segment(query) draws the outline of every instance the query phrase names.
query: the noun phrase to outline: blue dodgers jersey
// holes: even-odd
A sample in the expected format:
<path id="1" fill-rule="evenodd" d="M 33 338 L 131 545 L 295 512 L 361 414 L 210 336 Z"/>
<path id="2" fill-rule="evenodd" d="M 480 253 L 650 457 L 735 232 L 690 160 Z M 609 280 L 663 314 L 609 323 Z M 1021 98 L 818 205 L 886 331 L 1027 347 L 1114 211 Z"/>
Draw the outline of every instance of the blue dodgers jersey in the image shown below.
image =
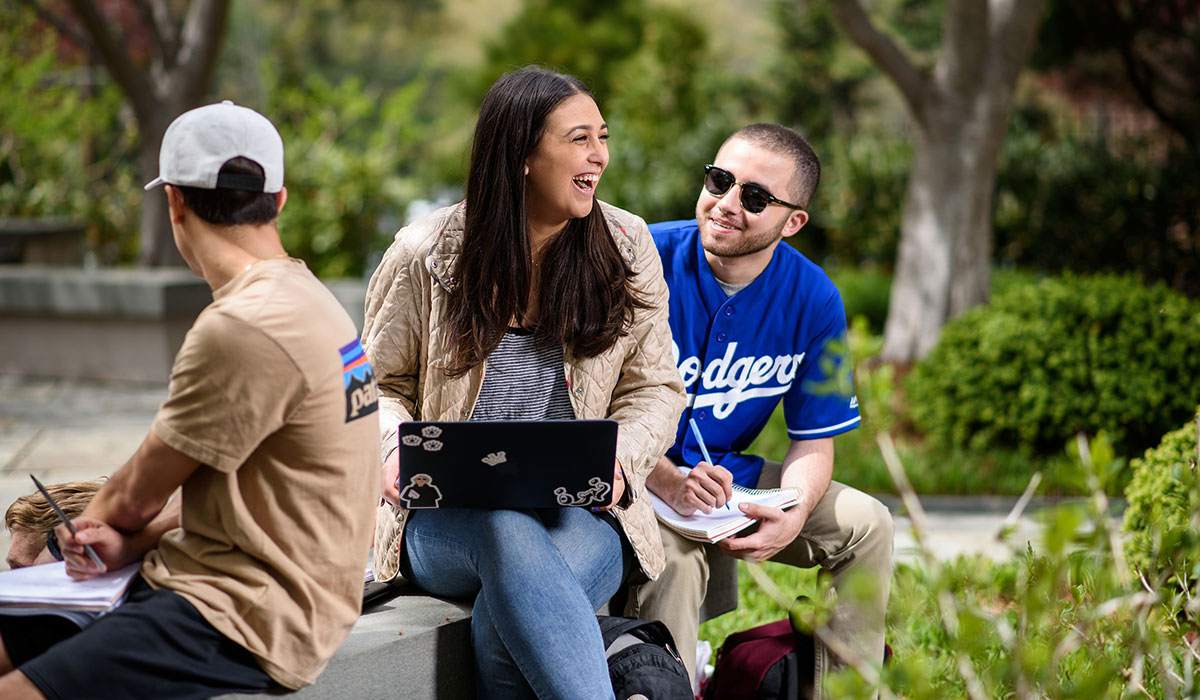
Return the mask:
<path id="1" fill-rule="evenodd" d="M 738 485 L 756 487 L 764 459 L 741 453 L 753 442 L 782 398 L 789 438 L 796 440 L 830 437 L 857 427 L 860 420 L 845 340 L 846 330 L 845 312 L 837 289 L 822 270 L 785 242 L 777 246 L 769 266 L 749 285 L 730 298 L 719 285 L 703 254 L 696 220 L 657 223 L 649 227 L 663 263 L 663 271 L 670 290 L 669 310 L 675 360 L 687 392 L 687 405 L 677 427 L 676 440 L 666 455 L 679 464 L 693 465 L 704 459 L 687 423 L 694 417 L 713 460 L 731 471 Z"/>

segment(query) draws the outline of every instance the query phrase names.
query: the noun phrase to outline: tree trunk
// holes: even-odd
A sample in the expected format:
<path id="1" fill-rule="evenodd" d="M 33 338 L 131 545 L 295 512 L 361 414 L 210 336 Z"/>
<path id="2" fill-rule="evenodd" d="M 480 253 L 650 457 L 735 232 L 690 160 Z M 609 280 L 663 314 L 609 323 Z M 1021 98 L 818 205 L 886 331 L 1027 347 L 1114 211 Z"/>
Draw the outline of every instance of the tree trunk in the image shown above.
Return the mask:
<path id="1" fill-rule="evenodd" d="M 1007 129 L 1017 78 L 1030 52 L 1045 0 L 946 0 L 942 51 L 932 76 L 920 73 L 896 43 L 876 28 L 857 0 L 832 0 L 833 17 L 849 38 L 861 47 L 896 84 L 913 118 L 915 135 L 914 157 L 906 195 L 882 355 L 885 361 L 907 364 L 921 358 L 935 346 L 943 326 L 949 319 L 988 299 L 992 245 L 992 199 L 999 153 Z"/>
<path id="2" fill-rule="evenodd" d="M 185 7 L 162 0 L 153 0 L 136 3 L 144 30 L 153 38 L 149 66 L 129 53 L 122 26 L 111 20 L 101 5 L 90 0 L 67 0 L 82 31 L 75 31 L 67 17 L 55 15 L 35 1 L 38 10 L 65 34 L 99 57 L 133 109 L 139 128 L 138 153 L 136 169 L 142 185 L 158 176 L 158 154 L 166 127 L 179 114 L 201 102 L 211 82 L 227 20 L 230 0 L 190 0 Z M 140 211 L 140 264 L 148 266 L 179 266 L 184 262 L 175 246 L 168 216 L 167 200 L 160 189 L 143 193 Z"/>
<path id="3" fill-rule="evenodd" d="M 150 267 L 181 266 L 185 264 L 175 244 L 169 219 L 166 195 L 161 187 L 143 193 L 140 208 L 140 247 L 138 261 L 139 265 Z M 152 117 L 145 121 L 139 121 L 139 152 L 136 163 L 139 187 L 159 176 L 159 150 L 167 122 L 163 117 Z"/>
<path id="4" fill-rule="evenodd" d="M 907 363 L 926 354 L 935 345 L 945 321 L 987 300 L 990 275 L 991 235 L 990 218 L 992 193 L 995 177 L 995 157 L 978 163 L 976 148 L 979 135 L 951 113 L 932 120 L 943 125 L 933 140 L 922 130 L 917 131 L 914 158 L 906 195 L 882 356 L 885 361 Z"/>

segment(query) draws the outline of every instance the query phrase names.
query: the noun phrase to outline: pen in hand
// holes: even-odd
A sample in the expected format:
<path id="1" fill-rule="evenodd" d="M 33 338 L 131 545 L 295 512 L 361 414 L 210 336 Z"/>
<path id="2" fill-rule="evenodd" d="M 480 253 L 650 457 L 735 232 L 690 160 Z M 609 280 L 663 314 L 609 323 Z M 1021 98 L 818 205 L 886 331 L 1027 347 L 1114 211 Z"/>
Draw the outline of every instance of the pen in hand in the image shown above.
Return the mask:
<path id="1" fill-rule="evenodd" d="M 37 478 L 31 474 L 30 476 L 38 489 L 51 507 L 73 535 L 77 535 L 78 531 L 50 494 Z M 107 568 L 90 545 L 84 544 L 84 548 L 87 554 L 101 572 L 105 571 Z"/>
<path id="2" fill-rule="evenodd" d="M 697 424 L 694 418 L 689 418 L 689 425 L 698 444 L 703 457 L 704 461 L 712 465 L 713 463 Z M 727 500 L 724 505 L 725 510 L 729 510 L 729 504 Z"/>

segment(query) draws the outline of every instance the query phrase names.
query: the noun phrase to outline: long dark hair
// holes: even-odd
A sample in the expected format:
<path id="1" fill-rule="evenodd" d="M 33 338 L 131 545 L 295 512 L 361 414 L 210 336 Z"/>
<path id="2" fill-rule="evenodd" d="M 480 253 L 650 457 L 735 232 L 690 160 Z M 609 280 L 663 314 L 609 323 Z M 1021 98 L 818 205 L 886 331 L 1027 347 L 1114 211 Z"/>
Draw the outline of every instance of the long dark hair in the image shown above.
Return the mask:
<path id="1" fill-rule="evenodd" d="M 576 78 L 529 65 L 500 77 L 491 87 L 482 104 L 474 135 L 467 188 L 464 238 L 455 276 L 458 282 L 448 301 L 449 327 L 453 358 L 446 373 L 460 374 L 484 361 L 498 345 L 511 320 L 527 308 L 532 269 L 526 206 L 525 163 L 543 136 L 548 116 L 561 102 L 577 94 L 592 95 L 585 85 Z M 534 331 L 535 341 L 542 346 L 562 344 L 578 357 L 596 356 L 611 347 L 630 327 L 635 309 L 648 307 L 630 286 L 634 274 L 615 245 L 598 202 L 586 217 L 569 220 L 565 229 L 548 245 L 541 268 L 538 323 Z"/>

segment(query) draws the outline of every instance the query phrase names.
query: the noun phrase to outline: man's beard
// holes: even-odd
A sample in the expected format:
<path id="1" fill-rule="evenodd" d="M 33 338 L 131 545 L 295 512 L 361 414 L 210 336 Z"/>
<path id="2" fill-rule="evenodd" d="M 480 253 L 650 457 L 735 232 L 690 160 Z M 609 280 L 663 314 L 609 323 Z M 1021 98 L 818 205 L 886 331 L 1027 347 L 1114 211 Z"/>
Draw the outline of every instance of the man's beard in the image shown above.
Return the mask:
<path id="1" fill-rule="evenodd" d="M 702 232 L 702 243 L 705 251 L 713 255 L 724 258 L 733 258 L 751 255 L 759 252 L 778 242 L 782 237 L 781 232 L 787 222 L 786 217 L 779 225 L 772 230 L 766 231 L 752 237 L 743 236 L 734 241 L 706 240 Z M 711 214 L 705 220 L 706 225 L 711 222 Z"/>

